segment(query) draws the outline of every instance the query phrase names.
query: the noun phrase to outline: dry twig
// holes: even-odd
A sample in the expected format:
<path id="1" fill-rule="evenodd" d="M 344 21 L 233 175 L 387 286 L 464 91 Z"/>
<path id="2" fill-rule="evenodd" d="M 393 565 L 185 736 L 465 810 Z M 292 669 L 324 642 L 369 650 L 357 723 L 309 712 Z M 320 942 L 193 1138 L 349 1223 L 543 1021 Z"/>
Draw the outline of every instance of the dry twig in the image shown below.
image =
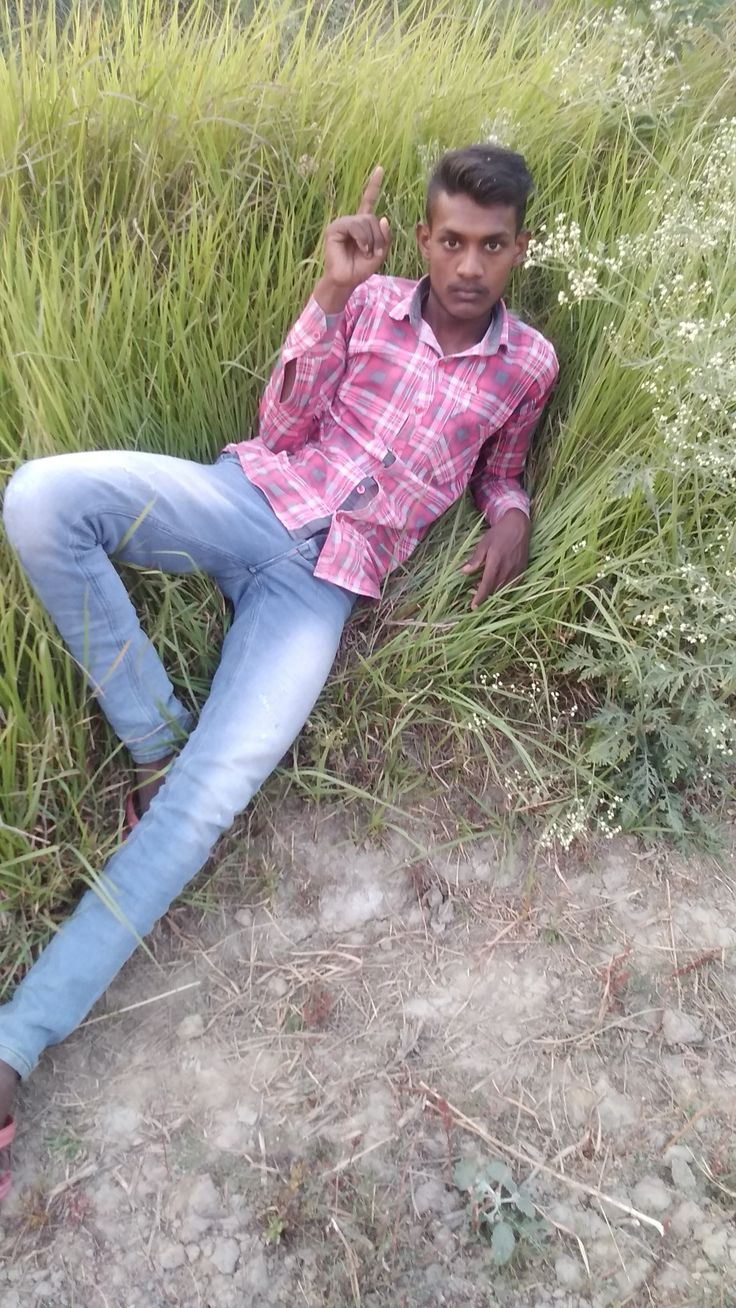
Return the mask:
<path id="1" fill-rule="evenodd" d="M 141 1008 L 183 992 L 200 986 L 201 981 L 195 981 L 137 1002 L 114 1011 L 89 1019 L 81 1024 L 80 1029 Z"/>

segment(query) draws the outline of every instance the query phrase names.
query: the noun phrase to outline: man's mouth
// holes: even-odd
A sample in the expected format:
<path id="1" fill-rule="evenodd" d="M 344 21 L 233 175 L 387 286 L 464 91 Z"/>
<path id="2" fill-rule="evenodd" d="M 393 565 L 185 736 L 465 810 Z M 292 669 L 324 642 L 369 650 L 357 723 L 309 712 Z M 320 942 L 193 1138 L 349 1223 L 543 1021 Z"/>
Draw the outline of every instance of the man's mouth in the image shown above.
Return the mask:
<path id="1" fill-rule="evenodd" d="M 467 287 L 458 286 L 449 288 L 451 293 L 455 298 L 475 302 L 485 297 L 485 290 L 481 287 Z"/>

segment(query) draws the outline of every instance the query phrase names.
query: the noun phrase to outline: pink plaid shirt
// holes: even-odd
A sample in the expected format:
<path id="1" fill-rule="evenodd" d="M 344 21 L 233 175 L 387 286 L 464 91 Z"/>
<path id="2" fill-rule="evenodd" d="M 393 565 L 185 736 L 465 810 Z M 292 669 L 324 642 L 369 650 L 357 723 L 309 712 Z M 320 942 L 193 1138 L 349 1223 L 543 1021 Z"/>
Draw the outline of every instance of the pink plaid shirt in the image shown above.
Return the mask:
<path id="1" fill-rule="evenodd" d="M 445 356 L 420 312 L 426 283 L 375 275 L 355 290 L 343 313 L 328 319 L 313 297 L 289 333 L 262 400 L 258 437 L 227 447 L 236 454 L 248 479 L 263 492 L 286 529 L 302 532 L 316 522 L 329 528 L 314 574 L 358 594 L 379 598 L 381 581 L 390 570 L 408 558 L 430 526 L 470 485 L 477 503 L 492 525 L 511 507 L 529 511 L 529 498 L 520 483 L 531 437 L 559 371 L 553 347 L 542 335 L 510 314 L 500 300 L 484 340 L 461 354 Z M 285 365 L 296 359 L 296 377 L 288 400 L 281 400 Z"/>

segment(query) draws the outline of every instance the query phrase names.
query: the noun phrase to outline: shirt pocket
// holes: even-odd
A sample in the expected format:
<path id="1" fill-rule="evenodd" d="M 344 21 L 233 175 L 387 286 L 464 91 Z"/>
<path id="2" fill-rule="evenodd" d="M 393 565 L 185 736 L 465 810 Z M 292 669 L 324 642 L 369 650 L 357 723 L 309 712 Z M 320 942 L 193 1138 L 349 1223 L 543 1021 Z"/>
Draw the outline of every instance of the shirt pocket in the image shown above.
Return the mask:
<path id="1" fill-rule="evenodd" d="M 435 431 L 424 439 L 420 431 L 414 444 L 415 452 L 409 452 L 408 459 L 422 476 L 459 494 L 467 487 L 483 447 L 498 434 L 513 411 L 509 401 L 487 385 L 483 386 L 477 381 L 449 375 L 442 379 L 442 391 L 431 417 Z"/>

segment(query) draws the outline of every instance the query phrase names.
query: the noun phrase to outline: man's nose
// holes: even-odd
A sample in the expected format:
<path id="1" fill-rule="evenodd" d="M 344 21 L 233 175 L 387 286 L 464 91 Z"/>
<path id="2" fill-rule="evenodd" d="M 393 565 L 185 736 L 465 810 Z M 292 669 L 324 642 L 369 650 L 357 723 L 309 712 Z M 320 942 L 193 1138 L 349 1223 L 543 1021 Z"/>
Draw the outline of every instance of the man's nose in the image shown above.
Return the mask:
<path id="1" fill-rule="evenodd" d="M 458 275 L 464 279 L 470 281 L 478 280 L 482 274 L 482 265 L 478 251 L 468 247 L 462 253 L 458 268 Z"/>

